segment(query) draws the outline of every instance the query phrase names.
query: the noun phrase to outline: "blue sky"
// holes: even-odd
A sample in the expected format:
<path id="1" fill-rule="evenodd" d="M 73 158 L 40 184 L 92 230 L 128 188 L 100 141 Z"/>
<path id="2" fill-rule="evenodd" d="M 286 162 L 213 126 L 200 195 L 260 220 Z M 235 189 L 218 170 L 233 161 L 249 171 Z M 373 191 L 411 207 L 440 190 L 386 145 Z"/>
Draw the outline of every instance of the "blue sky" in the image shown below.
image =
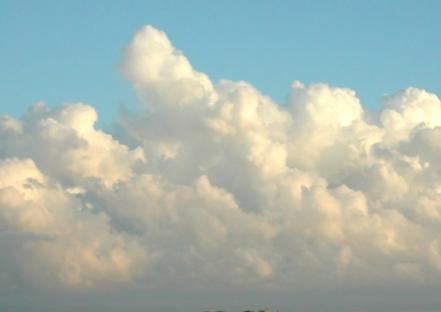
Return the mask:
<path id="1" fill-rule="evenodd" d="M 107 122 L 114 118 L 120 104 L 132 105 L 136 100 L 127 83 L 120 77 L 117 67 L 123 48 L 127 45 L 135 31 L 145 24 L 150 24 L 165 31 L 177 47 L 183 51 L 198 70 L 205 72 L 215 80 L 223 78 L 249 81 L 279 102 L 283 102 L 294 79 L 308 83 L 321 82 L 352 88 L 357 92 L 366 106 L 376 107 L 383 95 L 410 86 L 426 89 L 439 95 L 441 91 L 441 41 L 439 35 L 441 28 L 441 1 L 181 1 L 56 1 L 1 1 L 0 3 L 0 82 L 2 89 L 0 100 L 2 113 L 19 115 L 34 102 L 42 100 L 53 106 L 68 101 L 85 101 L 97 107 L 101 120 Z"/>

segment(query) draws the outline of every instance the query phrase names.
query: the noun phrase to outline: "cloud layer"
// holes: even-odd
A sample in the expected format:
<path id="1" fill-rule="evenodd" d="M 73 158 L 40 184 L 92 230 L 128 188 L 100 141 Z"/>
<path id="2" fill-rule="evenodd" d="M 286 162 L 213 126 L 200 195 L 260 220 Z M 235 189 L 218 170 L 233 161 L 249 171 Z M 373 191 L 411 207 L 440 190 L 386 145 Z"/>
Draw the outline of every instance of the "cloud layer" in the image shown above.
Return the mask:
<path id="1" fill-rule="evenodd" d="M 38 102 L 21 119 L 0 116 L 0 289 L 31 287 L 78 289 L 102 289 L 132 285 L 150 288 L 185 286 L 196 287 L 299 288 L 317 285 L 378 285 L 391 284 L 428 285 L 439 284 L 441 272 L 441 101 L 437 96 L 420 89 L 408 88 L 384 99 L 384 108 L 376 117 L 365 111 L 353 90 L 321 84 L 306 85 L 294 81 L 286 105 L 278 105 L 247 82 L 223 80 L 215 84 L 204 74 L 194 69 L 183 53 L 175 48 L 163 32 L 149 26 L 141 28 L 127 48 L 121 63 L 121 72 L 132 83 L 142 102 L 142 113 L 121 119 L 115 132 L 110 134 L 96 128 L 97 114 L 93 107 L 82 103 L 68 103 L 52 109 Z"/>

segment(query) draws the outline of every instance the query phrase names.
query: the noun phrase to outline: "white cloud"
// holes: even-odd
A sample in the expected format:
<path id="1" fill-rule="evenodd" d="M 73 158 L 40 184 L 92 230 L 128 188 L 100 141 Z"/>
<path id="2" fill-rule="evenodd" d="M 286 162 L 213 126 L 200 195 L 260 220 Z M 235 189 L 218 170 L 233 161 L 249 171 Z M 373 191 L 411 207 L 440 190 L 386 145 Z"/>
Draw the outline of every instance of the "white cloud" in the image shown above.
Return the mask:
<path id="1" fill-rule="evenodd" d="M 20 276 L 24 281 L 24 285 L 55 287 L 61 284 L 80 289 L 94 287 L 107 287 L 107 283 L 129 282 L 146 263 L 146 251 L 136 238 L 112 228 L 109 217 L 104 213 L 92 209 L 92 207 L 66 191 L 60 184 L 43 174 L 30 159 L 14 159 L 4 159 L 0 163 L 0 176 L 2 182 L 0 186 L 0 223 L 2 231 L 0 238 L 1 243 L 5 244 L 4 240 L 11 240 L 15 243 L 9 247 L 13 251 L 3 250 L 0 265 L 10 262 L 15 264 L 2 268 L 6 277 L 10 274 Z M 0 284 L 4 288 L 18 286 L 13 284 Z"/>
<path id="2" fill-rule="evenodd" d="M 125 179 L 132 174 L 132 166 L 136 163 L 145 163 L 145 157 L 141 147 L 130 151 L 127 146 L 115 141 L 112 136 L 94 128 L 97 117 L 96 111 L 90 106 L 80 103 L 67 104 L 51 110 L 42 103 L 37 103 L 20 121 L 9 117 L 0 120 L 2 126 L 0 154 L 4 157 L 32 158 L 40 167 L 67 185 L 74 185 L 94 181 L 108 187 L 117 182 Z"/>
<path id="3" fill-rule="evenodd" d="M 122 72 L 133 84 L 136 89 L 142 94 L 147 96 L 148 104 L 159 109 L 171 106 L 170 109 L 176 108 L 176 106 L 187 105 L 198 103 L 209 104 L 213 96 L 213 85 L 209 79 L 205 74 L 195 71 L 187 59 L 180 51 L 175 48 L 164 33 L 150 26 L 147 26 L 140 29 L 125 52 L 125 57 L 121 65 Z"/>
<path id="4" fill-rule="evenodd" d="M 213 84 L 205 74 L 195 70 L 183 54 L 174 47 L 164 33 L 148 25 L 139 31 L 126 51 L 120 69 L 131 82 L 145 105 L 142 114 L 122 119 L 117 133 L 111 135 L 95 128 L 97 113 L 90 105 L 72 102 L 50 110 L 40 102 L 20 119 L 4 116 L 0 120 L 0 244 L 10 251 L 0 258 L 1 271 L 14 273 L 0 275 L 0 285 L 5 288 L 18 274 L 22 285 L 34 285 L 98 288 L 114 287 L 130 282 L 140 287 L 169 287 L 179 285 L 245 287 L 305 287 L 335 283 L 373 285 L 403 283 L 437 283 L 441 275 L 441 190 L 440 149 L 441 103 L 437 96 L 412 87 L 387 98 L 379 123 L 371 123 L 354 91 L 322 84 L 306 85 L 295 81 L 286 106 L 279 105 L 245 82 L 221 81 Z"/>

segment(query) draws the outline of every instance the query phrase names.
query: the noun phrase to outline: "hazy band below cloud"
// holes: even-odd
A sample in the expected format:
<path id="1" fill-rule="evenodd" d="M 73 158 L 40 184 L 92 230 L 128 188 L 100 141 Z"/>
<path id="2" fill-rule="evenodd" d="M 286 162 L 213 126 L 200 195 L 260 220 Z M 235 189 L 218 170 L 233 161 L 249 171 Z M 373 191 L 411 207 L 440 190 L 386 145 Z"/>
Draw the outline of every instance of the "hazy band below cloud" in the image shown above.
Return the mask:
<path id="1" fill-rule="evenodd" d="M 408 88 L 384 100 L 384 108 L 377 121 L 365 111 L 353 90 L 321 84 L 307 86 L 297 81 L 293 83 L 287 105 L 279 105 L 245 82 L 221 81 L 215 84 L 204 74 L 194 70 L 185 56 L 175 48 L 163 32 L 148 25 L 139 31 L 125 52 L 120 71 L 132 83 L 142 102 L 143 112 L 134 117 L 122 117 L 113 136 L 93 127 L 98 115 L 92 106 L 80 103 L 68 103 L 52 109 L 39 102 L 19 119 L 0 116 L 0 290 L 28 287 L 79 289 L 106 289 L 126 286 L 164 289 L 182 286 L 197 289 L 207 287 L 261 289 L 299 289 L 327 285 L 440 285 L 441 264 L 441 102 L 437 96 L 420 89 Z"/>

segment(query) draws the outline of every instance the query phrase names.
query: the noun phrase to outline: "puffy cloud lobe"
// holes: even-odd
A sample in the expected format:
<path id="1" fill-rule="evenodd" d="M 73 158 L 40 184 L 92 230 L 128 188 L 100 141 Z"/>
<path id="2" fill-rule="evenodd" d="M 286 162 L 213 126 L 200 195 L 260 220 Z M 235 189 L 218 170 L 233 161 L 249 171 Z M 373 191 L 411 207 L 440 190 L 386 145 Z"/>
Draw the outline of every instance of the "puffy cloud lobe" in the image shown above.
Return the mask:
<path id="1" fill-rule="evenodd" d="M 40 171 L 32 160 L 11 158 L 0 161 L 0 221 L 1 229 L 0 244 L 5 245 L 9 239 L 13 241 L 12 252 L 3 251 L 0 261 L 1 266 L 8 261 L 16 263 L 13 267 L 4 268 L 7 274 L 22 276 L 25 285 L 4 284 L 2 288 L 19 286 L 44 284 L 50 288 L 61 284 L 80 289 L 98 286 L 106 287 L 106 283 L 119 283 L 129 281 L 146 262 L 146 251 L 135 238 L 111 228 L 109 216 L 97 211 L 63 188 Z"/>
<path id="2" fill-rule="evenodd" d="M 210 102 L 213 96 L 213 87 L 211 82 L 205 74 L 195 71 L 185 56 L 172 45 L 165 33 L 157 30 L 151 26 L 146 26 L 139 31 L 135 36 L 132 42 L 125 52 L 126 55 L 121 65 L 122 72 L 133 84 L 138 91 L 147 96 L 148 104 L 156 108 L 159 106 L 164 107 L 164 106 L 189 105 L 202 102 L 206 104 Z"/>
<path id="3" fill-rule="evenodd" d="M 0 256 L 0 267 L 14 274 L 0 274 L 0 285 L 6 288 L 18 273 L 23 285 L 36 285 L 99 288 L 131 282 L 141 287 L 172 287 L 176 285 L 246 287 L 296 287 L 333 284 L 437 283 L 441 274 L 441 238 L 438 231 L 441 218 L 441 195 L 439 151 L 441 104 L 438 97 L 423 90 L 409 88 L 386 99 L 378 123 L 368 121 L 364 110 L 354 91 L 322 84 L 305 85 L 294 81 L 287 105 L 279 105 L 247 83 L 223 80 L 215 84 L 205 75 L 195 70 L 183 54 L 174 47 L 163 32 L 148 26 L 139 31 L 125 52 L 120 68 L 148 107 L 135 117 L 122 117 L 113 136 L 94 127 L 98 115 L 90 105 L 70 102 L 52 110 L 38 102 L 20 119 L 4 116 L 0 120 L 0 246 L 11 252 Z"/>
<path id="4" fill-rule="evenodd" d="M 292 86 L 292 91 L 290 97 L 290 103 L 292 107 L 295 118 L 303 118 L 305 122 L 309 122 L 313 123 L 315 127 L 330 127 L 328 126 L 345 127 L 356 121 L 362 118 L 363 111 L 361 104 L 354 91 L 349 89 L 337 88 L 332 88 L 324 84 L 318 84 L 307 87 L 300 82 L 295 81 Z"/>
<path id="5" fill-rule="evenodd" d="M 425 91 L 414 88 L 409 88 L 396 94 L 396 95 L 387 97 L 384 102 L 386 108 L 381 117 L 382 123 L 387 135 L 387 139 L 391 141 L 399 140 L 407 138 L 411 132 L 415 127 L 433 128 L 441 126 L 441 103 L 438 97 Z"/>
<path id="6" fill-rule="evenodd" d="M 0 148 L 0 156 L 5 157 L 11 157 L 32 158 L 42 168 L 61 181 L 66 185 L 72 185 L 94 181 L 105 186 L 109 186 L 132 175 L 132 168 L 135 163 L 145 163 L 145 157 L 143 152 L 140 148 L 132 150 L 114 140 L 112 136 L 94 128 L 97 117 L 96 111 L 90 106 L 80 103 L 67 104 L 52 110 L 46 107 L 44 103 L 37 103 L 20 121 L 9 117 L 3 119 L 0 137 L 3 144 Z"/>

